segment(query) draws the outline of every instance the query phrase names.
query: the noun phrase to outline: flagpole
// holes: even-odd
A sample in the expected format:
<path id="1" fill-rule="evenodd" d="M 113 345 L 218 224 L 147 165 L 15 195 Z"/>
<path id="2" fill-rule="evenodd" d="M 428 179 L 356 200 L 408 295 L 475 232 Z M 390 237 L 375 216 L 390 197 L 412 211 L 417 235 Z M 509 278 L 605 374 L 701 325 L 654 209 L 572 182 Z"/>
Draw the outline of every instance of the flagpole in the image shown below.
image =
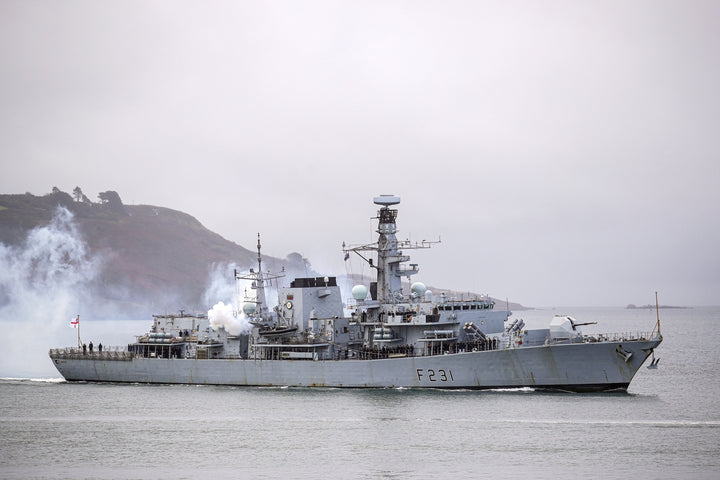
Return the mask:
<path id="1" fill-rule="evenodd" d="M 78 340 L 78 347 L 82 349 L 82 345 L 80 335 L 80 330 L 79 313 L 76 318 L 77 322 Z"/>
<path id="2" fill-rule="evenodd" d="M 656 290 L 655 294 L 656 300 L 656 309 L 657 323 L 657 327 L 658 335 L 661 339 L 662 337 L 660 329 L 659 308 L 658 295 L 658 293 Z"/>

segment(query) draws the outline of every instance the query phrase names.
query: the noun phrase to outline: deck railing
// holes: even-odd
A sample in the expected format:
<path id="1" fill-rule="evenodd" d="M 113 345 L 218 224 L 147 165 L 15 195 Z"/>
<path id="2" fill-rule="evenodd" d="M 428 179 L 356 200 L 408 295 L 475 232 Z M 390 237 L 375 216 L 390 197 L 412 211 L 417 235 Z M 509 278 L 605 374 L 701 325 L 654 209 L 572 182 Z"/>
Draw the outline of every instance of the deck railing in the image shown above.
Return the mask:
<path id="1" fill-rule="evenodd" d="M 489 339 L 484 342 L 475 342 L 455 343 L 448 345 L 437 345 L 422 349 L 416 349 L 406 346 L 397 348 L 375 349 L 364 348 L 358 349 L 345 347 L 331 355 L 319 355 L 322 360 L 361 359 L 375 359 L 405 357 L 419 357 L 502 349 L 507 348 L 517 348 L 522 346 L 514 343 L 507 344 Z M 52 359 L 91 359 L 128 361 L 135 357 L 135 353 L 131 352 L 124 346 L 103 347 L 102 351 L 85 349 L 77 347 L 58 348 L 50 349 L 49 354 Z M 615 333 L 606 333 L 590 334 L 568 339 L 559 339 L 551 340 L 549 344 L 646 341 L 658 338 L 657 332 L 617 332 Z M 237 354 L 231 358 L 240 358 Z"/>
<path id="2" fill-rule="evenodd" d="M 583 340 L 589 342 L 593 342 L 608 341 L 612 342 L 621 341 L 645 341 L 653 339 L 657 337 L 651 332 L 618 332 L 614 333 L 609 333 L 587 334 L 583 335 Z"/>
<path id="3" fill-rule="evenodd" d="M 49 354 L 52 359 L 88 359 L 117 360 L 121 361 L 126 360 L 131 360 L 135 355 L 128 351 L 127 347 L 119 346 L 111 346 L 109 347 L 103 347 L 102 351 L 93 349 L 93 351 L 77 347 L 58 348 L 50 349 Z"/>

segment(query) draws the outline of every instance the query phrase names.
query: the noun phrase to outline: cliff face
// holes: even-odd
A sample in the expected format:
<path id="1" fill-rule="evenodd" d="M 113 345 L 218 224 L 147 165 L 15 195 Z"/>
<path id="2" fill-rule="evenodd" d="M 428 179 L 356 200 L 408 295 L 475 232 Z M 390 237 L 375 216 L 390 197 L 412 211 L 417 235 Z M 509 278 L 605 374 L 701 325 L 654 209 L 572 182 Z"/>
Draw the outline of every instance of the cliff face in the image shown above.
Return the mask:
<path id="1" fill-rule="evenodd" d="M 57 191 L 41 197 L 29 194 L 19 195 L 0 195 L 0 243 L 5 245 L 5 256 L 9 250 L 16 255 L 30 248 L 27 244 L 29 232 L 49 225 L 60 207 L 69 210 L 78 235 L 87 246 L 88 259 L 98 260 L 98 271 L 89 285 L 81 286 L 86 292 L 77 292 L 95 307 L 94 315 L 118 318 L 144 318 L 153 313 L 176 311 L 181 308 L 191 311 L 203 311 L 210 307 L 204 297 L 213 270 L 233 262 L 240 269 L 247 269 L 255 264 L 257 254 L 210 231 L 194 218 L 184 213 L 166 208 L 144 205 L 123 205 L 116 192 L 103 192 L 100 203 L 93 203 L 78 194 L 75 199 L 66 193 Z M 263 257 L 263 262 L 270 270 L 306 271 L 305 260 L 300 255 L 292 254 L 285 260 Z M 225 269 L 227 284 L 232 284 L 232 270 Z M 0 303 L 11 301 L 0 294 Z M 254 238 L 257 232 L 248 232 L 248 238 Z M 33 260 L 29 263 L 38 263 L 43 260 Z M 36 265 L 28 268 L 43 268 Z"/>

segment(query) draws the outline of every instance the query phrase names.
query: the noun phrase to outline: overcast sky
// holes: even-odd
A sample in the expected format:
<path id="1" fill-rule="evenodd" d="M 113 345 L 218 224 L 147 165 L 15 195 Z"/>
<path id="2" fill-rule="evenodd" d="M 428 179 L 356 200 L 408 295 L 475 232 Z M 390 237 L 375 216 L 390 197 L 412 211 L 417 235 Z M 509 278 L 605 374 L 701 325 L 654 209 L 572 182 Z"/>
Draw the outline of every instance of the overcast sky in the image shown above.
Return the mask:
<path id="1" fill-rule="evenodd" d="M 401 238 L 443 240 L 432 249 L 409 252 L 421 267 L 415 279 L 434 286 L 481 292 L 533 306 L 578 305 L 597 306 L 653 303 L 656 289 L 663 304 L 720 305 L 720 1 L 334 1 L 123 2 L 1 0 L 0 7 L 0 193 L 47 194 L 55 186 L 69 193 L 77 185 L 95 202 L 99 191 L 116 190 L 126 204 L 151 204 L 185 211 L 229 240 L 252 249 L 260 231 L 266 254 L 283 257 L 294 250 L 309 258 L 314 268 L 330 275 L 363 270 L 359 261 L 342 262 L 341 244 L 370 242 L 375 224 L 372 196 L 392 193 L 402 198 L 398 220 Z"/>

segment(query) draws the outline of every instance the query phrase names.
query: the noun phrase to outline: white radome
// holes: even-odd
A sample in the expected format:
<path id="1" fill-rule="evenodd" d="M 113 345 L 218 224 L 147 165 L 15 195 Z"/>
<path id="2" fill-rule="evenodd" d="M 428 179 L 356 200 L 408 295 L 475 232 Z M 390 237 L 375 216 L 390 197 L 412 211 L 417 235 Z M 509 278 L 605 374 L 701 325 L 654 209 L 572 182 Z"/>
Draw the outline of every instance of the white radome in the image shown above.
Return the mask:
<path id="1" fill-rule="evenodd" d="M 367 297 L 368 289 L 365 285 L 355 285 L 352 289 L 352 295 L 355 300 L 360 301 L 364 300 Z"/>
<path id="2" fill-rule="evenodd" d="M 424 296 L 426 291 L 426 285 L 420 282 L 416 282 L 411 285 L 411 292 L 418 297 L 420 297 Z"/>

